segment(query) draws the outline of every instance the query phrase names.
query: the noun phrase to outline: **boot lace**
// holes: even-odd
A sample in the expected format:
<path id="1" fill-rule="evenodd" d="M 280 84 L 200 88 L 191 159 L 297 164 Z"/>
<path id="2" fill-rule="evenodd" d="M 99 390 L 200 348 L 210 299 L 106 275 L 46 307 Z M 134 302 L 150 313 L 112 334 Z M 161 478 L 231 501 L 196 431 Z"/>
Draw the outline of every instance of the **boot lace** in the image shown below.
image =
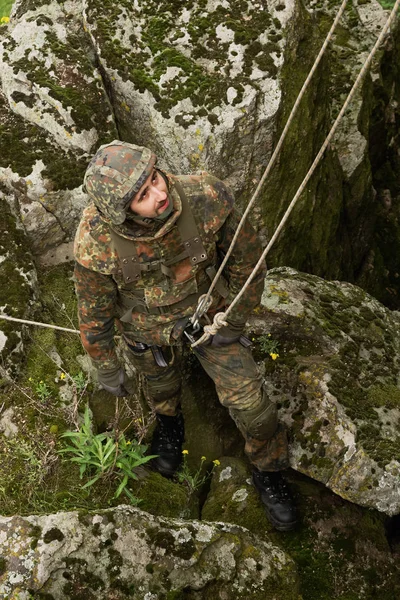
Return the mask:
<path id="1" fill-rule="evenodd" d="M 255 476 L 262 486 L 268 493 L 270 497 L 279 501 L 286 502 L 291 500 L 291 494 L 285 480 L 282 476 L 278 477 L 277 478 L 275 474 L 271 476 L 269 473 L 257 473 Z"/>

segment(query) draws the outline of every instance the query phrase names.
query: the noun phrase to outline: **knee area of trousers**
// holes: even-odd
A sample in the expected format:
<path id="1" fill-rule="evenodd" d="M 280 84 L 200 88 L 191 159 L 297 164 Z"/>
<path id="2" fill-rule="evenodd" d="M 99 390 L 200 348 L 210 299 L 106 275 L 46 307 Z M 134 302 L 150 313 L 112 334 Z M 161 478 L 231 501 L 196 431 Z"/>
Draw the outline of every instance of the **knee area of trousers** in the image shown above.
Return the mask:
<path id="1" fill-rule="evenodd" d="M 244 410 L 231 409 L 230 412 L 233 419 L 240 430 L 245 437 L 251 437 L 257 440 L 267 440 L 273 436 L 278 426 L 278 419 L 277 408 L 275 404 L 269 400 L 263 395 L 262 402 L 255 408 Z"/>
<path id="2" fill-rule="evenodd" d="M 174 375 L 174 376 L 164 378 L 146 377 L 147 387 L 151 397 L 156 401 L 161 401 L 172 397 L 180 393 L 182 382 L 179 376 Z"/>

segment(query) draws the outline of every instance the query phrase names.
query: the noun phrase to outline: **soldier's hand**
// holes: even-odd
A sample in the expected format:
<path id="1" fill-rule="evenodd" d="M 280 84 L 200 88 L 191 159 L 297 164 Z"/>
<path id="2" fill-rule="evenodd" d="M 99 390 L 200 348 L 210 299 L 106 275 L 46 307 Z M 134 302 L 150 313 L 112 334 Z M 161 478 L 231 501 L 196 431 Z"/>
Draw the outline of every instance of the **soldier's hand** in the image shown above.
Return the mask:
<path id="1" fill-rule="evenodd" d="M 119 397 L 131 395 L 133 391 L 131 383 L 129 381 L 124 369 L 117 367 L 117 368 L 104 370 L 100 369 L 98 371 L 98 380 L 103 389 L 112 394 Z"/>

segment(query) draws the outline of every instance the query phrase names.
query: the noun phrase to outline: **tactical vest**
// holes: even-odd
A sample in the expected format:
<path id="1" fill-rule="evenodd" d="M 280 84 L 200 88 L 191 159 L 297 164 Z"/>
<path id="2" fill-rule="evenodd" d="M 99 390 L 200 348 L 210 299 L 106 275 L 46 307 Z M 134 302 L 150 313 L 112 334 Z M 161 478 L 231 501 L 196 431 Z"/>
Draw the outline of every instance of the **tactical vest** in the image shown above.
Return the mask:
<path id="1" fill-rule="evenodd" d="M 158 241 L 144 242 L 139 238 L 127 239 L 110 229 L 111 241 L 118 256 L 119 268 L 113 275 L 119 289 L 117 315 L 122 322 L 132 323 L 132 312 L 152 314 L 177 313 L 183 309 L 196 304 L 200 296 L 207 291 L 215 275 L 218 261 L 215 239 L 215 234 L 198 228 L 187 197 L 180 182 L 175 179 L 174 183 L 182 204 L 182 211 L 176 223 L 176 227 Z M 225 280 L 220 278 L 215 290 L 225 299 L 228 294 L 228 288 Z M 154 257 L 154 250 L 167 255 Z"/>

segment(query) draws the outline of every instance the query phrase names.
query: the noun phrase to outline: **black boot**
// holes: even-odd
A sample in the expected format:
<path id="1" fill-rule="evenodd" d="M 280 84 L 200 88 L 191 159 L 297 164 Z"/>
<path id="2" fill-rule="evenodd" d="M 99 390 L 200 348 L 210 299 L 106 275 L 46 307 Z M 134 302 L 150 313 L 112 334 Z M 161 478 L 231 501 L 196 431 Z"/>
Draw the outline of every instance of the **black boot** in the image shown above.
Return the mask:
<path id="1" fill-rule="evenodd" d="M 159 414 L 156 415 L 157 421 L 157 425 L 153 435 L 150 452 L 159 456 L 151 461 L 153 468 L 166 477 L 172 477 L 179 467 L 182 461 L 182 446 L 184 439 L 184 422 L 182 412 L 175 416 L 167 416 Z"/>
<path id="2" fill-rule="evenodd" d="M 261 500 L 265 508 L 267 516 L 270 521 L 278 531 L 287 531 L 291 530 L 295 527 L 297 520 L 296 510 L 292 496 L 286 482 L 280 472 L 270 472 L 253 470 L 253 481 L 256 488 L 260 494 Z"/>

